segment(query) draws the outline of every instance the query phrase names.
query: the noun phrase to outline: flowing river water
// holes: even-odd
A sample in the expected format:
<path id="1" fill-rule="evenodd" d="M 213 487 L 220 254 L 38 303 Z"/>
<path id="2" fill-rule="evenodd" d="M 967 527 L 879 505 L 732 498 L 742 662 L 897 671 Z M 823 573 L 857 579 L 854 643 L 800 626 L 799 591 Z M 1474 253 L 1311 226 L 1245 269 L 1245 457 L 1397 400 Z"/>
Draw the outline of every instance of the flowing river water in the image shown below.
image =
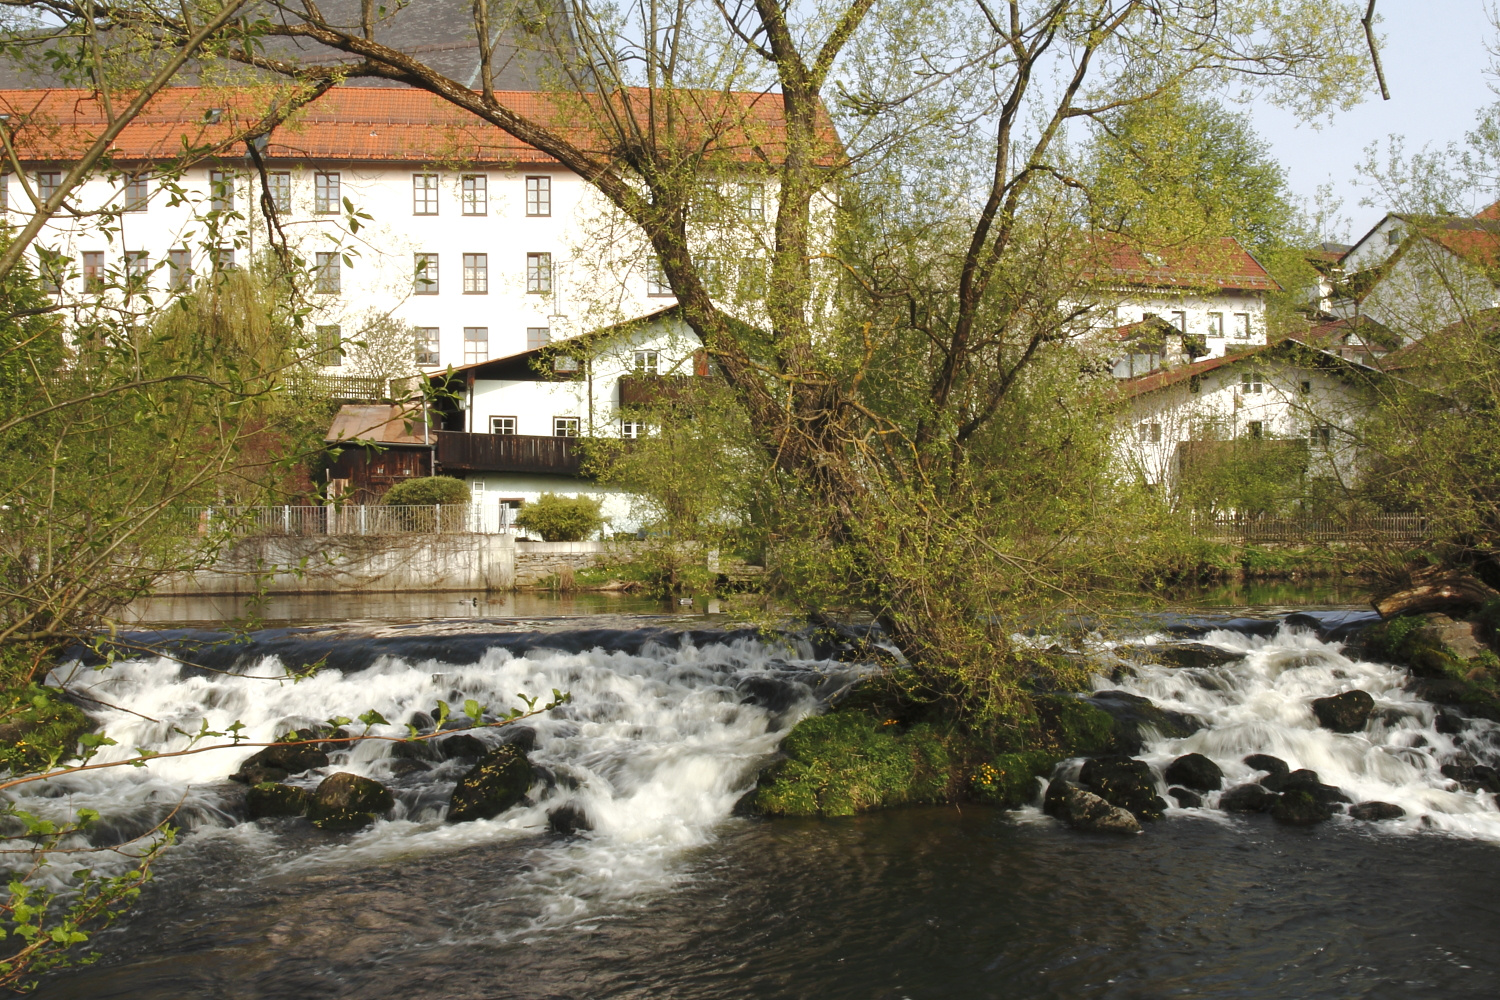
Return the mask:
<path id="1" fill-rule="evenodd" d="M 322 659 L 323 669 L 297 684 L 234 677 L 151 656 L 99 670 L 60 668 L 62 679 L 89 696 L 117 754 L 182 745 L 172 730 L 243 723 L 254 741 L 337 714 L 375 709 L 394 724 L 468 698 L 501 709 L 519 693 L 571 692 L 573 703 L 537 719 L 533 801 L 485 822 L 445 824 L 446 795 L 466 764 L 417 771 L 389 757 L 390 743 L 363 743 L 331 765 L 387 782 L 398 800 L 392 816 L 357 834 L 321 833 L 300 820 L 244 821 L 241 790 L 224 779 L 250 750 L 229 750 L 70 777 L 25 802 L 38 813 L 93 805 L 130 837 L 175 808 L 184 833 L 131 914 L 97 939 L 101 962 L 48 977 L 39 995 L 60 998 L 639 998 L 1484 997 L 1500 996 L 1500 813 L 1492 794 L 1461 789 L 1438 769 L 1456 759 L 1496 764 L 1500 726 L 1446 716 L 1404 691 L 1405 672 L 1346 655 L 1337 634 L 1348 613 L 1292 618 L 1268 611 L 1252 616 L 1156 616 L 1090 641 L 1099 690 L 1124 690 L 1199 719 L 1205 727 L 1183 739 L 1149 738 L 1142 756 L 1159 770 L 1188 751 L 1212 757 L 1231 784 L 1256 777 L 1242 757 L 1269 752 L 1362 800 L 1396 803 L 1406 817 L 1375 825 L 1341 815 L 1312 829 L 1278 826 L 1269 816 L 1222 813 L 1211 793 L 1202 808 L 1172 810 L 1137 837 L 1077 834 L 1031 808 L 1008 813 L 975 806 L 909 809 L 836 820 L 766 820 L 733 814 L 787 729 L 863 672 L 798 639 L 776 643 L 649 618 L 575 622 L 469 620 L 274 628 L 193 651 L 193 662 L 254 676 Z M 1366 731 L 1342 736 L 1317 727 L 1310 701 L 1359 687 L 1374 697 L 1377 711 Z M 1161 666 L 1162 650 L 1191 642 L 1215 652 L 1198 666 Z M 567 806 L 593 827 L 571 835 L 550 832 L 548 816 Z M 153 636 L 183 642 L 204 637 L 185 631 Z"/>

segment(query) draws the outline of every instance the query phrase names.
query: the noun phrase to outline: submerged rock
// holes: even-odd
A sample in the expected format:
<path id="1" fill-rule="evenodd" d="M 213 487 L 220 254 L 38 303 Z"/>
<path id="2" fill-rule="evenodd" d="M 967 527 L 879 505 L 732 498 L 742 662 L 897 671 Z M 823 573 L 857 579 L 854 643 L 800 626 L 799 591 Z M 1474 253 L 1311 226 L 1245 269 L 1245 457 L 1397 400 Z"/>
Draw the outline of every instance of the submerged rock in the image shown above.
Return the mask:
<path id="1" fill-rule="evenodd" d="M 1188 668 L 1202 668 L 1237 662 L 1245 657 L 1243 653 L 1224 649 L 1204 643 L 1189 642 L 1180 644 L 1145 646 L 1130 650 L 1145 660 L 1169 667 Z"/>
<path id="2" fill-rule="evenodd" d="M 1273 806 L 1278 796 L 1261 785 L 1247 784 L 1234 787 L 1223 794 L 1218 803 L 1220 809 L 1230 812 L 1265 812 Z"/>
<path id="3" fill-rule="evenodd" d="M 1203 727 L 1197 719 L 1184 714 L 1159 708 L 1147 698 L 1122 691 L 1099 691 L 1083 700 L 1107 714 L 1113 719 L 1113 747 L 1120 754 L 1129 755 L 1140 753 L 1145 747 L 1147 730 L 1161 737 L 1182 739 Z"/>
<path id="4" fill-rule="evenodd" d="M 1308 826 L 1323 822 L 1331 818 L 1334 812 L 1333 808 L 1318 799 L 1314 794 L 1302 789 L 1295 789 L 1282 793 L 1270 808 L 1270 815 L 1280 823 L 1297 826 Z"/>
<path id="5" fill-rule="evenodd" d="M 519 745 L 507 743 L 492 750 L 458 781 L 451 796 L 447 821 L 458 822 L 491 818 L 522 801 L 533 782 L 533 771 Z"/>
<path id="6" fill-rule="evenodd" d="M 1375 822 L 1392 820 L 1401 818 L 1406 815 L 1405 810 L 1397 805 L 1380 801 L 1365 801 L 1351 807 L 1348 814 L 1354 819 L 1362 821 Z"/>
<path id="7" fill-rule="evenodd" d="M 324 779 L 312 795 L 307 810 L 308 818 L 321 829 L 339 831 L 360 829 L 373 823 L 379 814 L 389 811 L 395 804 L 390 791 L 374 780 L 347 772 L 338 772 Z"/>
<path id="8" fill-rule="evenodd" d="M 1169 793 L 1178 803 L 1180 808 L 1194 808 L 1201 807 L 1203 802 L 1201 795 L 1194 791 L 1180 787 L 1173 787 L 1169 789 Z"/>
<path id="9" fill-rule="evenodd" d="M 1169 784 L 1174 784 L 1201 791 L 1210 791 L 1219 790 L 1222 786 L 1223 773 L 1219 766 L 1206 756 L 1196 753 L 1191 753 L 1178 758 L 1166 769 L 1164 777 Z"/>
<path id="10" fill-rule="evenodd" d="M 1364 729 L 1374 708 L 1374 699 L 1367 692 L 1356 689 L 1330 697 L 1315 699 L 1312 704 L 1313 711 L 1322 727 L 1339 733 L 1352 733 Z"/>
<path id="11" fill-rule="evenodd" d="M 246 804 L 250 819 L 304 815 L 309 805 L 310 797 L 305 789 L 272 782 L 264 782 L 253 786 L 247 791 Z"/>
<path id="12" fill-rule="evenodd" d="M 436 742 L 436 749 L 444 760 L 463 759 L 477 759 L 485 755 L 489 749 L 488 745 L 473 735 L 465 733 L 450 736 Z"/>
<path id="13" fill-rule="evenodd" d="M 575 803 L 569 802 L 550 811 L 547 815 L 549 829 L 554 833 L 566 835 L 593 829 L 593 824 L 582 807 Z"/>
<path id="14" fill-rule="evenodd" d="M 1112 805 L 1101 797 L 1072 782 L 1057 780 L 1050 783 L 1044 801 L 1044 811 L 1080 831 L 1129 834 L 1141 832 L 1140 822 L 1128 810 Z"/>
<path id="15" fill-rule="evenodd" d="M 1323 783 L 1317 772 L 1307 769 L 1300 769 L 1283 775 L 1269 775 L 1259 783 L 1270 791 L 1281 793 L 1297 791 L 1311 795 L 1315 800 L 1326 805 L 1350 802 L 1349 798 L 1337 787 Z"/>
<path id="16" fill-rule="evenodd" d="M 1155 776 L 1146 762 L 1123 756 L 1110 756 L 1091 759 L 1084 764 L 1078 781 L 1111 804 L 1126 809 L 1139 819 L 1148 820 L 1160 819 L 1168 804 L 1156 794 Z"/>
<path id="17" fill-rule="evenodd" d="M 390 756 L 397 759 L 414 761 L 435 762 L 441 760 L 441 756 L 430 740 L 409 740 L 392 744 Z"/>
<path id="18" fill-rule="evenodd" d="M 1289 765 L 1279 758 L 1268 754 L 1252 754 L 1243 758 L 1243 763 L 1255 770 L 1268 772 L 1269 776 L 1285 776 L 1290 773 Z"/>
<path id="19" fill-rule="evenodd" d="M 1460 782 L 1468 791 L 1486 791 L 1500 795 L 1500 774 L 1493 768 L 1483 765 L 1468 765 L 1457 763 L 1449 763 L 1441 766 L 1441 773 L 1446 777 Z"/>

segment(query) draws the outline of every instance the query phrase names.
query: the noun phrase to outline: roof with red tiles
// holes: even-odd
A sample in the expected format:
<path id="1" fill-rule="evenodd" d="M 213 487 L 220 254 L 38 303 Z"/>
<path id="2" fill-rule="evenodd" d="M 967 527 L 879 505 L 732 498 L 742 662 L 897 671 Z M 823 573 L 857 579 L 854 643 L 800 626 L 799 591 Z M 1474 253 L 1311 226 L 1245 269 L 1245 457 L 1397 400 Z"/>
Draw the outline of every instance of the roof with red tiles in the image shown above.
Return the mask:
<path id="1" fill-rule="evenodd" d="M 1091 242 L 1101 258 L 1095 276 L 1097 280 L 1128 285 L 1178 289 L 1213 288 L 1228 290 L 1277 291 L 1282 288 L 1248 250 L 1230 236 L 1203 243 L 1183 246 L 1142 249 L 1116 234 L 1096 234 Z"/>
<path id="2" fill-rule="evenodd" d="M 267 159 L 436 163 L 553 164 L 554 158 L 434 95 L 414 89 L 335 87 L 270 133 L 264 153 Z M 182 156 L 186 148 L 221 147 L 261 118 L 289 92 L 279 88 L 217 88 L 181 87 L 161 91 L 113 144 L 115 162 L 161 161 Z M 778 93 L 678 91 L 673 91 L 678 138 L 685 147 L 704 146 L 743 162 L 776 163 L 785 148 L 783 109 Z M 85 90 L 0 90 L 0 111 L 11 114 L 10 124 L 21 159 L 32 162 L 66 162 L 81 153 L 104 126 L 107 119 L 97 95 Z M 603 100 L 595 95 L 532 91 L 498 92 L 501 105 L 562 132 L 570 141 L 597 155 L 615 154 L 603 129 L 589 127 Z M 645 124 L 651 114 L 645 90 L 633 89 L 613 96 L 610 111 Z M 821 115 L 822 161 L 832 164 L 843 155 L 837 134 L 825 112 Z"/>
<path id="3" fill-rule="evenodd" d="M 346 404 L 341 407 L 325 436 L 325 441 L 331 443 L 355 440 L 370 441 L 386 445 L 409 445 L 428 446 L 436 439 L 431 433 L 435 426 L 424 428 L 424 415 L 420 407 L 403 404 Z"/>

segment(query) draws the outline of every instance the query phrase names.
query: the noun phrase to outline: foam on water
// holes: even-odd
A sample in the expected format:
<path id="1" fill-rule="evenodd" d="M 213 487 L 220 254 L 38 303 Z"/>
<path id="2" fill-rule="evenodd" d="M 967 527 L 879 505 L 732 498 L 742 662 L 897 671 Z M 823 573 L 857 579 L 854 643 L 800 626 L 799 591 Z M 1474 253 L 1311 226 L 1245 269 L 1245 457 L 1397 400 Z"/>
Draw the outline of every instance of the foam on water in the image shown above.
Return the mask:
<path id="1" fill-rule="evenodd" d="M 1153 635 L 1138 643 L 1114 645 L 1112 652 L 1129 666 L 1120 679 L 1094 678 L 1095 688 L 1122 690 L 1151 699 L 1160 707 L 1193 715 L 1207 727 L 1183 739 L 1150 738 L 1142 756 L 1160 772 L 1179 755 L 1197 752 L 1211 758 L 1224 771 L 1225 788 L 1264 777 L 1243 763 L 1246 755 L 1265 752 L 1283 759 L 1290 767 L 1316 770 L 1323 782 L 1340 787 L 1353 801 L 1378 800 L 1400 805 L 1408 814 L 1401 820 L 1362 827 L 1388 832 L 1440 831 L 1459 836 L 1500 841 L 1500 812 L 1491 793 L 1466 791 L 1440 773 L 1441 765 L 1466 756 L 1492 765 L 1500 747 L 1500 727 L 1485 720 L 1467 720 L 1458 734 L 1437 731 L 1438 710 L 1403 689 L 1410 676 L 1403 669 L 1352 658 L 1340 643 L 1321 642 L 1312 630 L 1282 626 L 1272 637 L 1258 637 L 1227 630 L 1212 631 L 1197 641 L 1243 655 L 1241 660 L 1208 667 L 1168 667 L 1153 663 L 1152 650 L 1163 638 Z M 1343 735 L 1320 727 L 1312 711 L 1312 700 L 1356 689 L 1367 691 L 1376 703 L 1366 731 Z M 1206 809 L 1170 810 L 1178 815 L 1225 815 Z M 1204 806 L 1215 806 L 1221 793 L 1211 793 Z M 1341 814 L 1335 822 L 1356 822 Z"/>
<path id="2" fill-rule="evenodd" d="M 335 837 L 288 856 L 258 837 L 241 845 L 267 854 L 267 861 L 289 874 L 508 840 L 533 840 L 530 863 L 512 889 L 529 899 L 516 931 L 575 921 L 593 914 L 599 901 L 625 899 L 672 882 L 673 858 L 710 840 L 788 728 L 816 707 L 818 686 L 846 682 L 859 668 L 813 660 L 808 652 L 737 640 L 726 643 L 670 646 L 648 643 L 637 652 L 531 650 L 520 655 L 493 647 L 471 664 L 381 656 L 365 669 L 348 672 L 328 669 L 295 684 L 195 672 L 166 657 L 126 661 L 95 674 L 71 665 L 54 678 L 135 713 L 101 707 L 94 713 L 118 746 L 105 748 L 99 760 L 120 760 L 142 749 L 166 752 L 186 745 L 178 730 L 222 729 L 239 720 L 249 742 L 263 742 L 291 729 L 373 709 L 397 725 L 374 727 L 374 734 L 405 736 L 404 722 L 443 700 L 456 707 L 471 698 L 500 712 L 519 703 L 517 693 L 547 697 L 554 688 L 570 693 L 571 703 L 524 722 L 538 733 L 531 760 L 551 780 L 538 780 L 527 803 L 490 820 L 451 825 L 443 821 L 448 793 L 470 763 L 451 760 L 424 774 L 393 778 L 390 741 L 369 741 L 332 755 L 331 767 L 287 780 L 310 788 L 332 771 L 350 771 L 388 783 L 398 801 L 391 817 L 358 834 Z M 29 810 L 60 817 L 83 805 L 146 828 L 181 800 L 178 823 L 205 833 L 236 824 L 223 779 L 257 748 L 238 748 L 154 761 L 148 768 L 109 768 L 19 789 Z M 582 810 L 594 829 L 576 838 L 543 838 L 550 812 L 566 804 Z M 244 674 L 275 675 L 282 665 L 265 661 L 241 665 Z M 493 744 L 502 737 L 495 729 L 474 732 Z"/>

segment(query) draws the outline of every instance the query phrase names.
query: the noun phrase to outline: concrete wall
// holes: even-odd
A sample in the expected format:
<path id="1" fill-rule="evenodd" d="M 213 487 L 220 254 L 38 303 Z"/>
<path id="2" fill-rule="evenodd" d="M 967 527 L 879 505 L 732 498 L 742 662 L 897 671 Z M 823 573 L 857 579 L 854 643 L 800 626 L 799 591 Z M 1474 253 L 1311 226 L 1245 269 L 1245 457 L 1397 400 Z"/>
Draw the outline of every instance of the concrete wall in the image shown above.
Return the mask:
<path id="1" fill-rule="evenodd" d="M 262 587 L 270 594 L 301 593 L 446 591 L 494 591 L 511 589 L 516 581 L 516 543 L 510 534 L 411 534 L 372 536 L 251 537 L 237 542 L 211 569 L 169 578 L 160 584 L 155 593 L 166 595 L 217 594 L 250 594 Z"/>

